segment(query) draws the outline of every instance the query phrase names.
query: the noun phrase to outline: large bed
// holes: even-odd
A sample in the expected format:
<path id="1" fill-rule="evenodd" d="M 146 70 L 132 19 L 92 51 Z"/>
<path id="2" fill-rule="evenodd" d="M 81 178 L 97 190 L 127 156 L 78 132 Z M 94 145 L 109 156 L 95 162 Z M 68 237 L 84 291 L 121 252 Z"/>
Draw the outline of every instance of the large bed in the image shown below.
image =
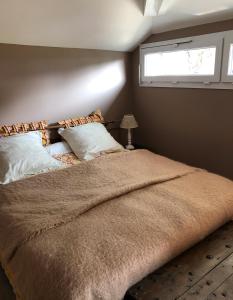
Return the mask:
<path id="1" fill-rule="evenodd" d="M 136 150 L 105 155 L 87 162 L 83 162 L 75 166 L 38 175 L 4 185 L 0 187 L 0 261 L 13 289 L 17 299 L 30 300 L 91 300 L 98 299 L 109 300 L 122 299 L 129 287 L 185 250 L 201 240 L 219 227 L 233 218 L 233 185 L 232 181 L 200 169 L 194 168 L 152 153 L 146 150 Z"/>

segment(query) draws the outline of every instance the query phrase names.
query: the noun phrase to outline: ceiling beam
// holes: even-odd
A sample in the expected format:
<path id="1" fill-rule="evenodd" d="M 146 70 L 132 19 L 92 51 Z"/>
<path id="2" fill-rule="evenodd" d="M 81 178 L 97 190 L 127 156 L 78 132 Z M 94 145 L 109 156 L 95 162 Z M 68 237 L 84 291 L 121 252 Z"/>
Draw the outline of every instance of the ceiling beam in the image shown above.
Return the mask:
<path id="1" fill-rule="evenodd" d="M 144 16 L 158 16 L 160 11 L 163 0 L 144 0 Z"/>

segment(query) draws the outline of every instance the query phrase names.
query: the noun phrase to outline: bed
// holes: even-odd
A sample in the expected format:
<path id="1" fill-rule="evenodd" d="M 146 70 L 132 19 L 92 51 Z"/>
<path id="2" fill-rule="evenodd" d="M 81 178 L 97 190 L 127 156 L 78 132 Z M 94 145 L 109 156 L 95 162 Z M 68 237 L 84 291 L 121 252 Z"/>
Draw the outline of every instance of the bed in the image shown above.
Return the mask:
<path id="1" fill-rule="evenodd" d="M 38 175 L 11 183 L 0 187 L 0 261 L 13 289 L 17 299 L 30 300 L 72 300 L 91 300 L 98 299 L 109 300 L 122 299 L 129 287 L 176 256 L 204 238 L 219 227 L 233 218 L 233 185 L 232 181 L 200 169 L 194 168 L 144 150 L 129 151 L 110 154 L 67 168 Z"/>

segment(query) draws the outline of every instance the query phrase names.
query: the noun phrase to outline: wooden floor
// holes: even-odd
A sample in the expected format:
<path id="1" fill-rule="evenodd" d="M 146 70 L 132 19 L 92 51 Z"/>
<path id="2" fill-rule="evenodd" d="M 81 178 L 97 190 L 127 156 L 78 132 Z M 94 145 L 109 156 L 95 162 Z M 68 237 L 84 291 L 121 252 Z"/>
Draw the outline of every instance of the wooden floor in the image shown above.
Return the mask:
<path id="1" fill-rule="evenodd" d="M 233 222 L 230 222 L 217 231 L 200 243 L 155 272 L 150 275 L 130 289 L 127 294 L 125 300 L 200 300 L 208 299 L 209 300 L 233 300 Z"/>

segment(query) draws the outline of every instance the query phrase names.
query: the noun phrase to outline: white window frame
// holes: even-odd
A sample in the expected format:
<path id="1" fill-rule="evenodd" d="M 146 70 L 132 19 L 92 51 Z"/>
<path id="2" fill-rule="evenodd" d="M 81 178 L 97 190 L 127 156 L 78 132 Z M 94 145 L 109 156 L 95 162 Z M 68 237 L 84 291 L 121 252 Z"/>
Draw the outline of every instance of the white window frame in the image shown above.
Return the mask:
<path id="1" fill-rule="evenodd" d="M 230 48 L 232 43 L 233 45 L 233 31 L 229 31 L 231 32 L 226 32 L 224 42 L 223 60 L 222 67 L 222 81 L 224 82 L 228 82 L 233 83 L 233 75 L 229 75 L 228 72 L 229 68 L 230 56 Z"/>
<path id="2" fill-rule="evenodd" d="M 227 76 L 228 72 L 229 52 L 229 46 L 233 41 L 233 31 L 227 31 L 223 32 L 215 33 L 191 37 L 165 41 L 140 45 L 140 57 L 139 80 L 139 85 L 149 87 L 170 87 L 193 88 L 204 88 L 227 89 L 233 89 L 233 76 Z M 153 53 L 164 51 L 171 51 L 175 49 L 179 50 L 188 49 L 192 49 L 204 47 L 210 47 L 215 45 L 216 49 L 215 71 L 214 75 L 208 76 L 199 75 L 191 76 L 144 76 L 144 54 Z"/>

